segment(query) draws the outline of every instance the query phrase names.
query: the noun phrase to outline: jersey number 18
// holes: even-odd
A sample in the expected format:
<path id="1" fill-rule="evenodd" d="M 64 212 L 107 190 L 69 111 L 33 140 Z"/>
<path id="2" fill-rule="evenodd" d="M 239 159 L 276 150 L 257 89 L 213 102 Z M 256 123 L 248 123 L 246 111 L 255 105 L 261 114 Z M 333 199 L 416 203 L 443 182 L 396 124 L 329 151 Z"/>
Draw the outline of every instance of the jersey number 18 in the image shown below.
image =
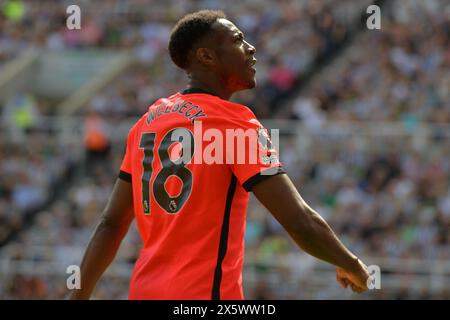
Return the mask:
<path id="1" fill-rule="evenodd" d="M 150 184 L 153 172 L 154 153 L 156 136 L 156 132 L 146 132 L 141 134 L 140 147 L 144 152 L 142 182 L 142 203 L 145 216 L 150 214 L 150 191 L 152 188 L 154 197 L 159 206 L 169 214 L 177 214 L 189 197 L 192 190 L 192 173 L 185 165 L 192 159 L 194 152 L 194 138 L 192 132 L 185 128 L 176 128 L 166 133 L 156 150 L 161 162 L 161 170 L 157 173 L 152 186 Z M 165 184 L 167 179 L 172 176 L 177 176 L 182 182 L 181 192 L 175 197 L 170 196 L 166 189 Z M 181 145 L 181 151 L 178 158 L 174 160 L 170 155 L 170 150 L 175 150 L 171 147 L 175 144 Z"/>

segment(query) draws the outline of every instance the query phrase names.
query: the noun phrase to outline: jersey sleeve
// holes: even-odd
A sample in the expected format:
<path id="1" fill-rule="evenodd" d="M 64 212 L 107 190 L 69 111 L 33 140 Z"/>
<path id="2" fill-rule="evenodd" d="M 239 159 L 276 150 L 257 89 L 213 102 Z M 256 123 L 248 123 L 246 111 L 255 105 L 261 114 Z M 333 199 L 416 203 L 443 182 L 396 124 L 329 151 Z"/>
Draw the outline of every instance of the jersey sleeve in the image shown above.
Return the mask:
<path id="1" fill-rule="evenodd" d="M 119 175 L 119 178 L 123 180 L 128 182 L 132 182 L 132 158 L 131 160 L 132 155 L 133 137 L 133 130 L 130 130 L 127 139 L 125 154 L 121 164 Z"/>
<path id="2" fill-rule="evenodd" d="M 233 148 L 227 148 L 227 156 L 228 160 L 232 159 L 231 164 L 231 170 L 246 191 L 251 191 L 254 186 L 264 180 L 278 174 L 286 173 L 278 159 L 277 143 L 274 144 L 267 129 L 254 117 L 235 122 L 234 128 L 235 136 Z M 239 135 L 245 135 L 244 141 Z M 277 138 L 275 142 L 278 142 L 278 136 Z M 233 154 L 229 154 L 232 150 Z M 241 155 L 244 153 L 245 157 Z"/>

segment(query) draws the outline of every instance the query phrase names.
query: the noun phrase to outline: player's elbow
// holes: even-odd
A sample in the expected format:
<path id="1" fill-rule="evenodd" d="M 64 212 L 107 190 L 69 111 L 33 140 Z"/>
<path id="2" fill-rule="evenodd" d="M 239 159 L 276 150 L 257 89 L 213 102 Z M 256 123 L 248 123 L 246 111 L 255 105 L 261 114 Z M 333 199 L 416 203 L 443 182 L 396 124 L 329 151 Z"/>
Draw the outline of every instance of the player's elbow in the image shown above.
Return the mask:
<path id="1" fill-rule="evenodd" d="M 100 219 L 99 223 L 99 227 L 108 229 L 109 228 L 117 228 L 118 226 L 117 222 L 113 219 L 105 212 L 103 212 Z"/>
<path id="2" fill-rule="evenodd" d="M 116 215 L 112 213 L 107 209 L 105 209 L 102 214 L 100 219 L 99 226 L 104 229 L 119 229 L 123 227 L 124 227 L 124 223 L 123 219 L 118 219 Z"/>
<path id="3" fill-rule="evenodd" d="M 316 232 L 318 227 L 323 221 L 323 220 L 315 211 L 308 207 L 303 207 L 298 213 L 296 217 L 295 222 L 289 227 L 287 231 L 293 236 L 298 237 L 307 237 L 312 234 Z"/>
<path id="4" fill-rule="evenodd" d="M 96 232 L 97 233 L 109 234 L 110 235 L 116 239 L 123 239 L 123 238 L 126 234 L 129 228 L 130 224 L 131 223 L 128 223 L 124 220 L 118 220 L 113 218 L 107 214 L 103 213 L 101 218 L 98 224 Z"/>

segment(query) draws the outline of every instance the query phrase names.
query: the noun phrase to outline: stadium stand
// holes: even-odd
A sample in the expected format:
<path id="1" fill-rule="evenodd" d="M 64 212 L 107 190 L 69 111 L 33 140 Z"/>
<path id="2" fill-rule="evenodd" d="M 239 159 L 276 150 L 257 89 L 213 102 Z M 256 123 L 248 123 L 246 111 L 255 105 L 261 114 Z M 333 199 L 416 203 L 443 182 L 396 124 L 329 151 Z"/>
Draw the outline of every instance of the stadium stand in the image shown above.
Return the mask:
<path id="1" fill-rule="evenodd" d="M 337 7 L 330 1 L 243 1 L 225 10 L 257 48 L 259 89 L 236 95 L 236 101 L 251 106 L 260 118 L 278 119 L 263 121 L 268 127 L 282 128 L 281 160 L 305 199 L 325 217 L 349 247 L 382 270 L 382 288 L 359 297 L 349 292 L 343 293 L 335 282 L 332 268 L 299 252 L 282 228 L 253 197 L 249 205 L 246 236 L 245 293 L 247 299 L 325 299 L 330 298 L 361 299 L 450 299 L 448 284 L 450 280 L 450 167 L 446 157 L 450 152 L 450 8 L 446 0 L 416 1 L 389 1 L 383 4 L 382 31 L 365 31 L 358 22 L 368 1 L 344 0 Z M 205 7 L 221 8 L 220 1 L 154 1 L 151 11 L 146 8 L 147 1 L 113 1 L 86 2 L 85 28 L 79 33 L 64 29 L 65 8 L 52 1 L 19 1 L 24 7 L 24 11 L 3 9 L 0 15 L 0 69 L 15 60 L 21 51 L 35 48 L 49 52 L 107 50 L 131 52 L 135 61 L 116 77 L 105 80 L 85 103 L 74 109 L 71 118 L 59 116 L 61 103 L 69 94 L 55 99 L 25 92 L 1 101 L 2 120 L 0 179 L 0 237 L 9 241 L 0 248 L 0 299 L 61 299 L 65 293 L 66 266 L 77 263 L 105 204 L 120 164 L 127 130 L 135 119 L 157 98 L 183 89 L 185 78 L 167 59 L 166 43 L 171 24 L 183 13 Z M 141 243 L 133 226 L 115 261 L 95 292 L 93 299 L 126 299 L 128 280 Z M 98 125 L 107 139 L 107 147 L 94 154 L 81 133 L 87 133 L 83 124 L 99 114 L 101 119 Z M 37 119 L 28 129 L 11 124 L 13 110 L 19 123 Z M 298 81 L 311 70 L 315 70 L 311 78 L 299 88 Z M 87 159 L 98 161 L 89 171 L 85 166 Z M 17 100 L 25 111 L 17 113 Z M 337 50 L 340 43 L 346 43 L 344 50 Z M 326 66 L 317 70 L 317 61 Z"/>

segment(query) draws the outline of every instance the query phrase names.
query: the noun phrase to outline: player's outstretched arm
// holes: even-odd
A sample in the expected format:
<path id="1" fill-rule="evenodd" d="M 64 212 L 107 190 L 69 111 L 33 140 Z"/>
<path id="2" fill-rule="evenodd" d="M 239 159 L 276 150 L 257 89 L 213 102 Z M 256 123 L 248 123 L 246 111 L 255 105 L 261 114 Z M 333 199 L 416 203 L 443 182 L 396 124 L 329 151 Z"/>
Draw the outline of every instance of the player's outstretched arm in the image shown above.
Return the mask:
<path id="1" fill-rule="evenodd" d="M 289 177 L 285 174 L 280 174 L 269 178 L 259 183 L 253 187 L 252 191 L 258 199 L 271 213 L 285 229 L 299 246 L 308 253 L 320 259 L 328 262 L 338 267 L 336 275 L 337 279 L 341 286 L 346 287 L 350 285 L 353 291 L 360 292 L 367 290 L 367 279 L 369 276 L 366 266 L 342 244 L 325 220 L 304 201 Z"/>
<path id="2" fill-rule="evenodd" d="M 71 299 L 89 299 L 90 296 L 98 280 L 114 258 L 122 240 L 126 234 L 134 217 L 133 208 L 132 183 L 117 179 L 108 203 L 89 243 L 83 258 L 81 265 L 81 289 L 72 291 L 69 297 Z"/>

